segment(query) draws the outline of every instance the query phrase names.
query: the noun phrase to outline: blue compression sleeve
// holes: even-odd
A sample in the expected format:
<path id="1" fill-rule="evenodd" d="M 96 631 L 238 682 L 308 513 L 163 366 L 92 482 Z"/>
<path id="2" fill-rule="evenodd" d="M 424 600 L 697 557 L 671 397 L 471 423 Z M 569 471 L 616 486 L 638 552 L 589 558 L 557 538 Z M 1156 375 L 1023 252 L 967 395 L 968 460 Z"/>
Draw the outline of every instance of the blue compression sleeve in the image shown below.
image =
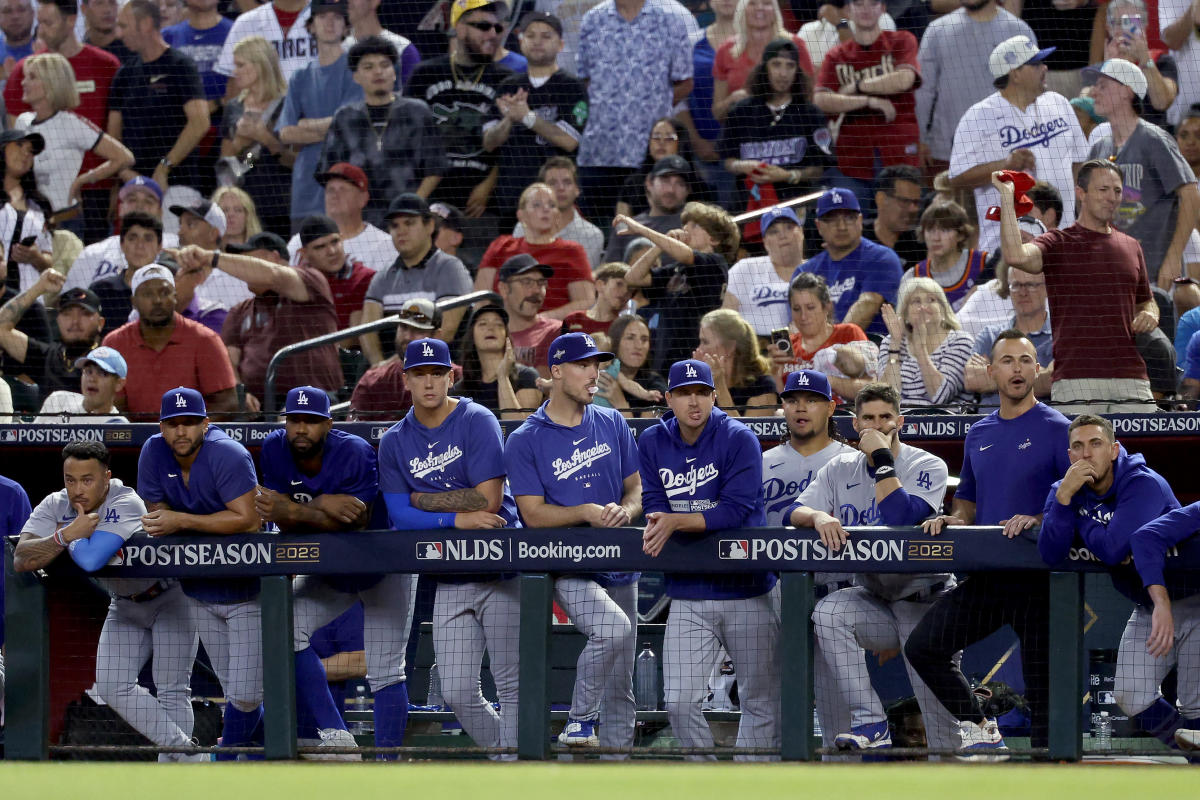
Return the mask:
<path id="1" fill-rule="evenodd" d="M 902 487 L 888 494 L 878 505 L 883 521 L 886 525 L 899 526 L 905 526 L 916 525 L 931 515 L 933 511 L 928 502 L 921 498 L 910 495 Z"/>
<path id="2" fill-rule="evenodd" d="M 411 495 L 407 493 L 388 493 L 384 492 L 383 497 L 389 513 L 389 517 L 394 528 L 399 529 L 419 530 L 439 528 L 454 528 L 455 513 L 450 512 L 446 513 L 428 512 L 412 507 L 410 499 Z"/>
<path id="3" fill-rule="evenodd" d="M 100 530 L 95 530 L 90 538 L 76 540 L 70 543 L 68 550 L 73 561 L 88 573 L 93 572 L 104 566 L 116 553 L 122 546 L 125 540 L 120 535 Z"/>

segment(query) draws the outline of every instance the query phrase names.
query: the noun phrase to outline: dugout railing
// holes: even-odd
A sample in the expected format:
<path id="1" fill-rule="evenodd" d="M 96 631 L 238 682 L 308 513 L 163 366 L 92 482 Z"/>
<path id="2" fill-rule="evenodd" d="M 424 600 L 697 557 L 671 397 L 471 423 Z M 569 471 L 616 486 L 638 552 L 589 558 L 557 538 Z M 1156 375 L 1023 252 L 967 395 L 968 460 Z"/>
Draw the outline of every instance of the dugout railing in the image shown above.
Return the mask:
<path id="1" fill-rule="evenodd" d="M 1001 538 L 998 527 L 958 527 L 932 538 L 915 528 L 851 528 L 852 545 L 836 556 L 823 547 L 813 531 L 779 528 L 733 530 L 692 537 L 674 536 L 657 559 L 642 554 L 639 529 L 506 529 L 499 531 L 377 531 L 284 536 L 264 534 L 131 539 L 122 552 L 122 562 L 97 574 L 114 577 L 261 577 L 265 704 L 265 756 L 271 760 L 297 757 L 290 575 L 301 573 L 335 575 L 405 572 L 432 574 L 468 571 L 478 573 L 519 572 L 521 593 L 518 757 L 547 760 L 558 749 L 550 745 L 549 653 L 554 575 L 611 570 L 700 572 L 776 571 L 780 573 L 781 611 L 780 655 L 782 695 L 780 755 L 786 760 L 811 760 L 819 754 L 813 732 L 813 571 L 969 573 L 988 570 L 1049 569 L 1039 558 L 1034 531 L 1010 541 Z M 46 590 L 37 573 L 12 573 L 12 539 L 6 548 L 7 700 L 6 758 L 16 760 L 43 760 L 49 758 L 50 644 Z M 1049 747 L 1029 752 L 1055 760 L 1079 760 L 1083 754 L 1081 704 L 1084 669 L 1083 573 L 1103 570 L 1084 552 L 1073 551 L 1069 562 L 1050 571 Z M 1200 543 L 1192 540 L 1169 557 L 1169 570 L 1200 570 Z M 428 542 L 438 543 L 441 558 L 427 558 Z M 495 544 L 475 550 L 476 538 Z"/>

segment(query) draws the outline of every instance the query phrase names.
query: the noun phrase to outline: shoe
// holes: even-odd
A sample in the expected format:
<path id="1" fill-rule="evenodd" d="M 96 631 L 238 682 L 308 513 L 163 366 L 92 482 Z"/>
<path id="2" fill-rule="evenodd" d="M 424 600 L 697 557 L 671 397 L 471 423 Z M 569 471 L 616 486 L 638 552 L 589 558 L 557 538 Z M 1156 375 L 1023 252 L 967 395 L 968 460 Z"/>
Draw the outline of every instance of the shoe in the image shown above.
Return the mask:
<path id="1" fill-rule="evenodd" d="M 1010 755 L 1008 749 L 1000 733 L 995 720 L 986 719 L 983 723 L 959 721 L 959 730 L 962 742 L 958 748 L 956 756 L 960 761 L 975 762 L 997 762 L 1009 760 Z"/>
<path id="2" fill-rule="evenodd" d="M 1188 751 L 1195 751 L 1200 750 L 1200 730 L 1196 730 L 1184 728 L 1180 728 L 1174 731 L 1174 739 L 1176 744 L 1181 750 Z"/>
<path id="3" fill-rule="evenodd" d="M 892 742 L 888 723 L 886 722 L 872 723 L 852 727 L 851 732 L 838 734 L 835 738 L 835 746 L 840 750 L 862 750 L 886 748 L 892 748 Z"/>
<path id="4" fill-rule="evenodd" d="M 352 734 L 343 729 L 330 728 L 319 730 L 320 743 L 317 748 L 357 748 L 358 746 Z M 304 759 L 311 760 L 357 762 L 362 760 L 362 756 L 357 753 L 333 753 L 327 754 L 307 753 L 300 756 Z"/>
<path id="5" fill-rule="evenodd" d="M 598 723 L 594 720 L 581 720 L 569 719 L 565 727 L 558 737 L 559 743 L 570 747 L 596 747 L 600 745 L 597 733 Z"/>

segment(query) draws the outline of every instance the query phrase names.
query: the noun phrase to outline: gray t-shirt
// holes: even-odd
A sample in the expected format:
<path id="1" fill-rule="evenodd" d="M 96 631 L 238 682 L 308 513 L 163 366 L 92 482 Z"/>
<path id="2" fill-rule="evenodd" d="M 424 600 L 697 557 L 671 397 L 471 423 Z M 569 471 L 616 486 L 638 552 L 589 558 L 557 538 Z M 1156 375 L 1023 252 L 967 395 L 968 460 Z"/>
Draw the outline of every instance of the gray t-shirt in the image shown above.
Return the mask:
<path id="1" fill-rule="evenodd" d="M 1174 140 L 1167 132 L 1141 119 L 1136 129 L 1119 151 L 1115 147 L 1111 134 L 1096 140 L 1089 153 L 1089 159 L 1106 159 L 1114 155 L 1123 175 L 1123 191 L 1121 203 L 1114 222 L 1119 229 L 1138 240 L 1142 247 L 1150 281 L 1154 283 L 1175 230 L 1178 208 L 1176 189 L 1185 184 L 1197 181 L 1194 172 L 1181 155 Z"/>
<path id="2" fill-rule="evenodd" d="M 119 479 L 113 478 L 110 483 L 109 491 L 104 503 L 97 511 L 100 521 L 96 530 L 115 534 L 126 540 L 142 529 L 141 517 L 147 512 L 145 504 L 132 488 L 126 487 Z M 49 537 L 60 527 L 74 521 L 78 515 L 72 507 L 65 489 L 46 496 L 33 511 L 21 532 L 43 538 Z M 154 579 L 115 578 L 95 578 L 95 582 L 105 591 L 118 597 L 131 596 L 145 591 L 158 582 Z M 116 557 L 109 563 L 116 563 Z"/>
<path id="3" fill-rule="evenodd" d="M 443 297 L 453 297 L 469 293 L 473 287 L 470 275 L 461 260 L 433 247 L 422 261 L 414 267 L 406 267 L 399 256 L 387 270 L 376 272 L 369 285 L 364 299 L 381 304 L 386 312 L 398 311 L 406 301 L 416 298 L 423 298 L 434 302 Z"/>
<path id="4" fill-rule="evenodd" d="M 874 480 L 869 473 L 865 454 L 856 451 L 837 455 L 822 467 L 798 499 L 801 504 L 834 515 L 845 526 L 874 526 L 884 524 L 875 499 Z M 935 514 L 942 508 L 948 473 L 944 460 L 925 451 L 902 443 L 895 464 L 899 480 L 907 493 L 927 502 Z M 951 574 L 902 574 L 858 573 L 855 582 L 886 600 L 895 601 L 939 582 L 948 582 L 953 579 Z"/>

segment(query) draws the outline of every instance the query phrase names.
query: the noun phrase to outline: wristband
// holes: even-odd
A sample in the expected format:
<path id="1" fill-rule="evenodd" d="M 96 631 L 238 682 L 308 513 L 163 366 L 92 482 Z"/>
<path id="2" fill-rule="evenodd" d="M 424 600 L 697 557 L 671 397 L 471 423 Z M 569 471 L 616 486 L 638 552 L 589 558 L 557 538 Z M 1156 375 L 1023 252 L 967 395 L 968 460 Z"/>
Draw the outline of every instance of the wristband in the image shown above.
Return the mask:
<path id="1" fill-rule="evenodd" d="M 62 529 L 58 527 L 54 532 L 51 537 L 56 544 L 64 548 L 68 547 L 68 543 L 62 535 Z"/>
<path id="2" fill-rule="evenodd" d="M 215 272 L 218 268 L 218 264 L 221 254 L 220 250 L 215 250 L 213 253 L 210 264 L 210 268 Z"/>
<path id="3" fill-rule="evenodd" d="M 439 527 L 446 528 L 455 528 L 455 519 L 456 515 L 454 512 L 439 514 L 438 523 Z"/>
<path id="4" fill-rule="evenodd" d="M 521 124 L 528 129 L 533 129 L 538 119 L 536 113 L 531 110 L 522 117 Z"/>
<path id="5" fill-rule="evenodd" d="M 874 480 L 877 484 L 882 481 L 887 479 L 896 477 L 896 472 L 894 464 L 894 457 L 889 448 L 879 448 L 871 453 L 871 460 L 875 466 Z"/>

